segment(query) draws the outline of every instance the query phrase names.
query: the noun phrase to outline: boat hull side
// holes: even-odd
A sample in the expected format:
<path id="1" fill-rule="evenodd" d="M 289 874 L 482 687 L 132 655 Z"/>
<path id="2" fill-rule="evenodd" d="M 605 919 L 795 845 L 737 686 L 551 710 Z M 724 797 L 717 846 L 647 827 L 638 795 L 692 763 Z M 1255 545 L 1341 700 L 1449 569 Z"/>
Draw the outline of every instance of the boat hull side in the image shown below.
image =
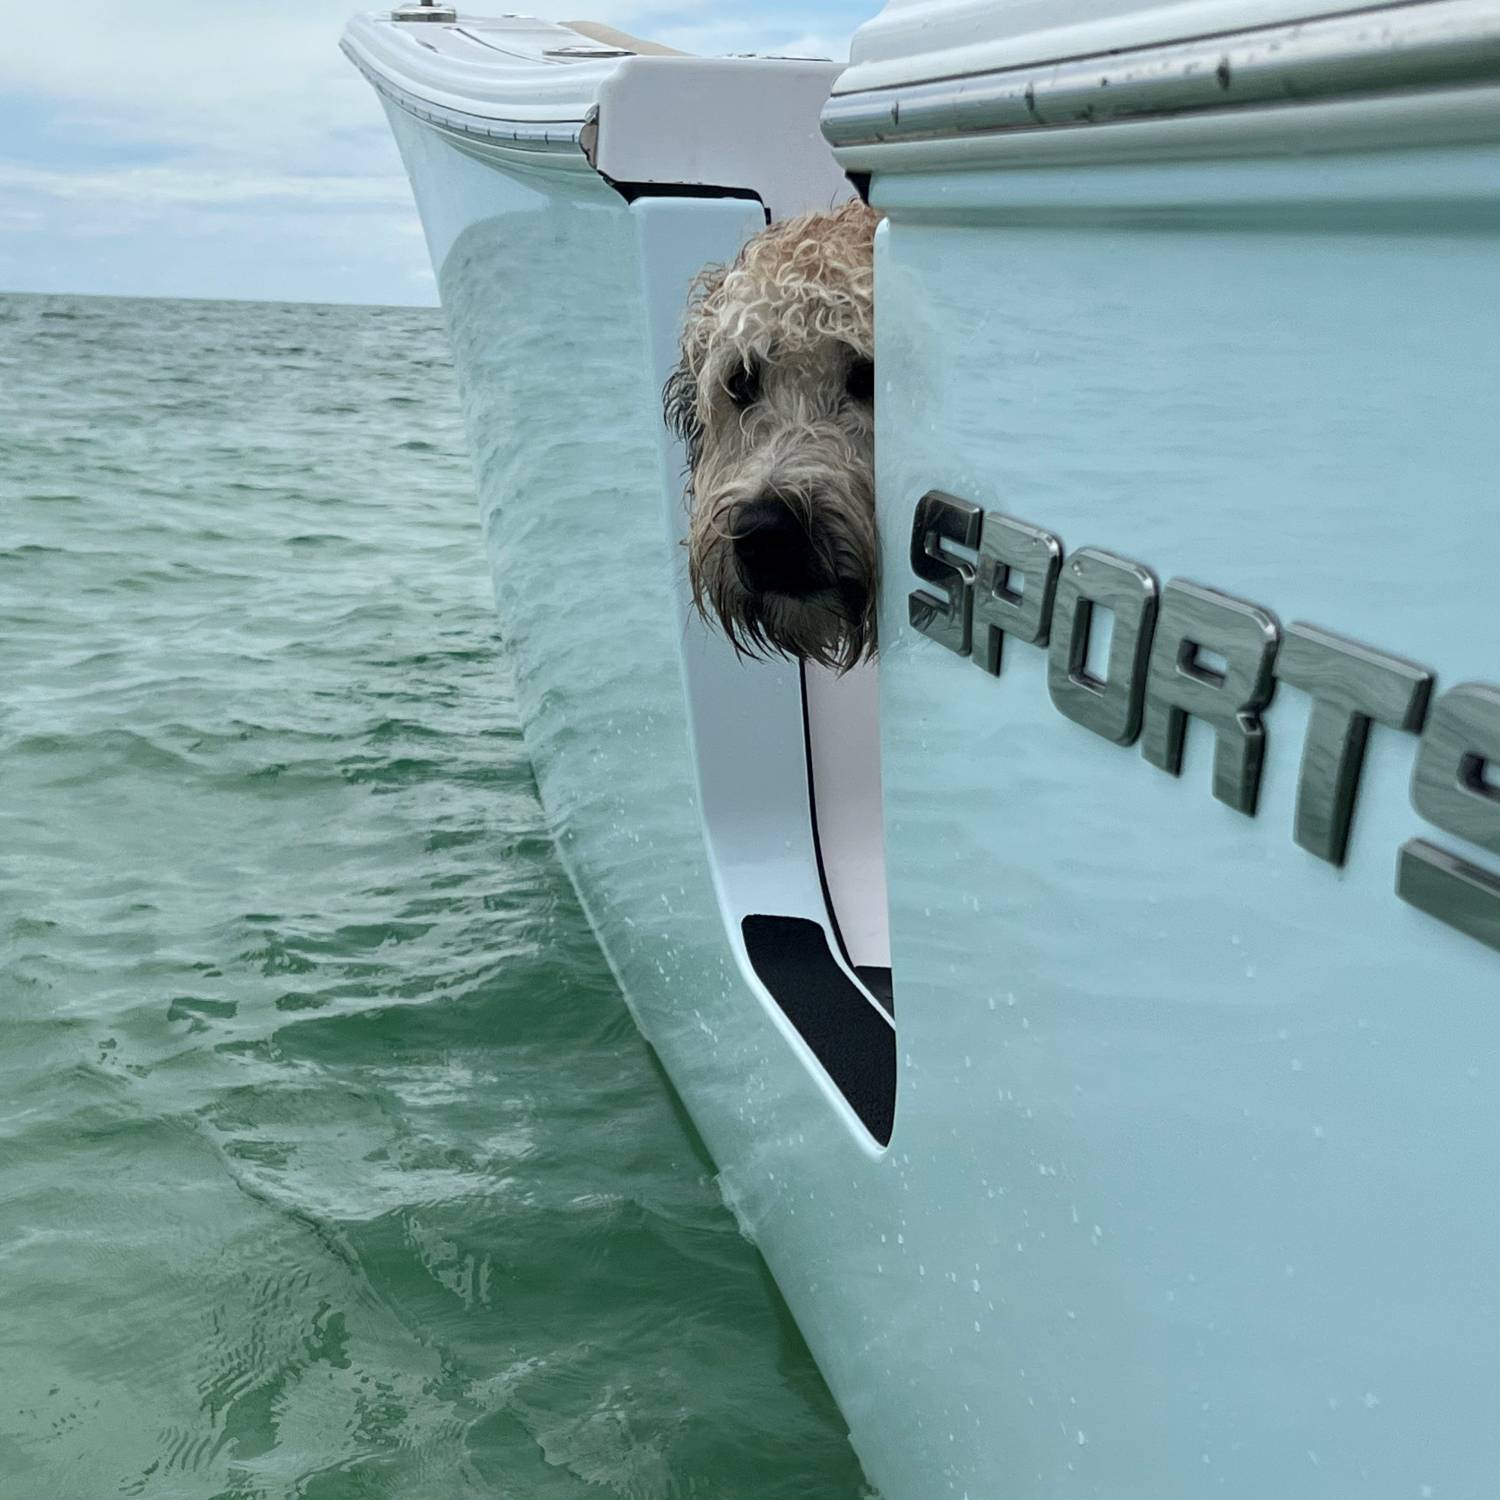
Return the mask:
<path id="1" fill-rule="evenodd" d="M 960 1358 L 990 1381 L 958 1441 L 969 1494 L 1145 1500 L 1488 1494 L 1500 1464 L 1492 1407 L 1500 1110 L 1491 1074 L 1500 1048 L 1500 955 L 1397 899 L 1397 852 L 1410 837 L 1434 838 L 1409 794 L 1418 736 L 1377 724 L 1371 732 L 1344 865 L 1313 856 L 1292 838 L 1310 699 L 1282 682 L 1264 715 L 1265 767 L 1254 817 L 1213 795 L 1214 734 L 1191 719 L 1180 777 L 1064 715 L 1052 700 L 1046 650 L 1007 638 L 996 677 L 912 628 L 908 552 L 917 500 L 934 488 L 1149 568 L 1161 585 L 1184 578 L 1426 666 L 1444 686 L 1500 677 L 1493 569 L 1500 545 L 1494 394 L 1500 384 L 1500 304 L 1494 296 L 1500 135 L 1472 118 L 1450 145 L 1431 139 L 1461 107 L 1444 96 L 1400 150 L 1380 109 L 1321 141 L 1286 108 L 1273 122 L 1156 128 L 1129 148 L 1130 128 L 954 145 L 874 172 L 871 198 L 889 214 L 879 257 L 879 490 L 888 584 L 882 608 L 882 713 L 895 984 L 902 1024 L 903 1151 L 963 1207 L 931 1217 L 906 1238 L 933 1275 L 981 1278 L 996 1310 L 974 1323 Z M 999 1412 L 1011 1440 L 1005 1453 L 976 1429 Z"/>
<path id="2" fill-rule="evenodd" d="M 427 231 L 454 348 L 497 602 L 528 748 L 559 851 L 640 1028 L 657 1051 L 713 1157 L 727 1202 L 763 1253 L 847 1420 L 860 1458 L 891 1500 L 926 1493 L 903 1478 L 913 1464 L 943 1462 L 937 1414 L 958 1402 L 957 1387 L 930 1374 L 941 1361 L 913 1262 L 906 1290 L 895 1289 L 896 1242 L 912 1206 L 899 1158 L 877 1148 L 752 974 L 726 915 L 726 887 L 781 912 L 822 898 L 811 856 L 790 861 L 759 791 L 733 809 L 733 774 L 696 757 L 738 755 L 744 784 L 780 795 L 762 767 L 769 741 L 803 734 L 796 667 L 741 666 L 689 611 L 682 546 L 681 450 L 664 441 L 659 392 L 693 271 L 729 256 L 763 221 L 759 204 L 733 199 L 623 200 L 597 181 L 477 161 L 422 125 L 392 113 Z M 808 841 L 803 762 L 801 839 Z M 716 700 L 695 701 L 695 677 Z"/>

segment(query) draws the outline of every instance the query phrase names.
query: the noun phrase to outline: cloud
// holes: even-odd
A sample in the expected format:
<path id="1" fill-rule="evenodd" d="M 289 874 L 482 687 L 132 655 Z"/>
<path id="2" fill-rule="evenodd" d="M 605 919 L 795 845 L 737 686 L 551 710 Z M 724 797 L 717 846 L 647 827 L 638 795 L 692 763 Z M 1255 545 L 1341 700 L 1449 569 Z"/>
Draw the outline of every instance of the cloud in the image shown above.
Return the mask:
<path id="1" fill-rule="evenodd" d="M 24 232 L 40 228 L 45 220 L 39 210 L 21 207 L 14 204 L 0 205 L 0 233 Z"/>
<path id="2" fill-rule="evenodd" d="M 338 177 L 242 172 L 228 176 L 211 170 L 164 166 L 91 173 L 8 166 L 0 162 L 0 192 L 36 193 L 59 200 L 103 204 L 234 206 L 303 203 L 325 206 L 369 205 L 406 208 L 410 202 L 410 191 L 405 176 Z"/>
<path id="3" fill-rule="evenodd" d="M 404 174 L 375 94 L 337 50 L 349 0 L 178 0 L 172 7 L 121 6 L 117 0 L 70 0 L 66 29 L 40 6 L 17 7 L 7 18 L 0 73 L 0 288 L 389 301 L 432 300 L 431 282 Z M 594 19 L 701 53 L 768 51 L 794 55 L 843 55 L 851 27 L 878 8 L 878 0 L 759 0 L 755 4 L 710 0 L 517 0 L 517 7 L 554 20 L 585 11 Z M 232 231 L 258 258 L 225 251 Z M 471 8 L 493 12 L 510 6 L 496 0 Z M 107 263 L 98 256 L 101 240 L 112 245 Z"/>

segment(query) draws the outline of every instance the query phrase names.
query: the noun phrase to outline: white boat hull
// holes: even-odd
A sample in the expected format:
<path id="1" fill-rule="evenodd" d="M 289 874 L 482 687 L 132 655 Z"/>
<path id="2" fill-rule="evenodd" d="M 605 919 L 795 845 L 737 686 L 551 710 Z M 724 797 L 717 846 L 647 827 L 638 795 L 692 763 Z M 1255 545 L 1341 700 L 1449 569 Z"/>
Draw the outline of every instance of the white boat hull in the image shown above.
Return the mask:
<path id="1" fill-rule="evenodd" d="M 679 452 L 662 431 L 658 403 L 689 278 L 761 226 L 759 203 L 727 195 L 622 194 L 581 162 L 487 149 L 392 105 L 450 320 L 501 618 L 537 778 L 563 857 L 630 1006 L 698 1123 L 739 1220 L 761 1248 L 886 1499 L 1106 1496 L 1113 1500 L 1489 1495 L 1500 1458 L 1493 1422 L 1495 1327 L 1500 954 L 1394 891 L 1402 845 L 1436 837 L 1411 802 L 1417 734 L 1378 725 L 1370 732 L 1345 860 L 1321 858 L 1293 840 L 1310 698 L 1284 682 L 1263 712 L 1264 764 L 1237 808 L 1233 756 L 1213 796 L 1214 732 L 1190 719 L 1180 777 L 1058 711 L 1044 648 L 1007 638 L 996 677 L 911 625 L 913 509 L 934 489 L 1136 563 L 1156 580 L 1195 579 L 1285 622 L 1309 620 L 1456 681 L 1495 679 L 1500 650 L 1490 577 L 1500 546 L 1494 413 L 1500 306 L 1493 294 L 1500 134 L 1492 101 L 1440 97 L 1331 118 L 1144 124 L 1123 157 L 1114 140 L 845 146 L 889 220 L 878 242 L 879 500 L 884 552 L 880 725 L 890 915 L 857 941 L 890 948 L 896 1027 L 847 1049 L 813 1035 L 750 954 L 747 915 L 810 922 L 852 996 L 870 958 L 836 941 L 811 821 L 800 680 L 789 664 L 740 664 L 687 608 Z M 1292 148 L 1315 124 L 1329 131 L 1320 155 Z"/>

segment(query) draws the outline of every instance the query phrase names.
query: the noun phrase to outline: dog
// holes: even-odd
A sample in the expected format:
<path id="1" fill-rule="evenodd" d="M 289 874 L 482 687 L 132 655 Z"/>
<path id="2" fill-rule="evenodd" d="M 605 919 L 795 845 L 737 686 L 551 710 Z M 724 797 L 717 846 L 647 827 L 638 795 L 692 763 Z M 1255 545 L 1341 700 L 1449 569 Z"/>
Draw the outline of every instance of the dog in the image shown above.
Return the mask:
<path id="1" fill-rule="evenodd" d="M 874 655 L 878 559 L 873 478 L 874 398 L 873 235 L 880 216 L 857 199 L 833 211 L 781 221 L 749 239 L 732 264 L 709 267 L 694 281 L 676 367 L 662 393 L 666 423 L 684 443 L 688 459 L 689 573 L 694 604 L 710 625 L 717 621 L 739 654 L 756 658 L 776 654 L 845 671 Z"/>

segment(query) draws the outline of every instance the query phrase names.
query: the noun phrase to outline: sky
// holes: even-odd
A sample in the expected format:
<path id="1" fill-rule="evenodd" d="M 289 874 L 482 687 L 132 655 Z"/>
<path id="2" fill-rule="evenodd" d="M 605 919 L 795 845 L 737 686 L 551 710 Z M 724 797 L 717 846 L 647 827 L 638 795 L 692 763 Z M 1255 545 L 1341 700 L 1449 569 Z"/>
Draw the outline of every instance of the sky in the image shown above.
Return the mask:
<path id="1" fill-rule="evenodd" d="M 374 93 L 337 49 L 342 25 L 359 0 L 69 0 L 66 5 L 16 3 L 8 7 L 0 59 L 0 290 L 395 304 L 436 302 L 435 286 L 404 174 Z M 482 0 L 459 0 L 460 10 L 483 15 L 519 10 L 551 19 L 588 17 L 692 52 L 765 51 L 844 58 L 853 29 L 880 9 L 881 0 Z"/>

